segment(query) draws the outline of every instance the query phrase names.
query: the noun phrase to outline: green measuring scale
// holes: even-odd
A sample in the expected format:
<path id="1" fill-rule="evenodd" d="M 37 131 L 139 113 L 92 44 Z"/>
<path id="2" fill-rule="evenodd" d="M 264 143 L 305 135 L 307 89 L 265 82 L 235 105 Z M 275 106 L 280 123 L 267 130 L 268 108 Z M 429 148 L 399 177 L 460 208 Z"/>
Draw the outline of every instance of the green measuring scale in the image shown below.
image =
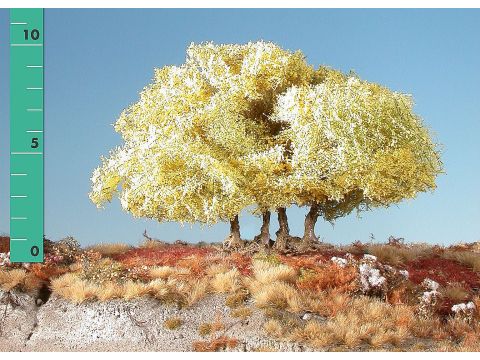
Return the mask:
<path id="1" fill-rule="evenodd" d="M 10 258 L 12 262 L 43 262 L 44 206 L 44 58 L 43 9 L 10 9 L 10 16 Z"/>

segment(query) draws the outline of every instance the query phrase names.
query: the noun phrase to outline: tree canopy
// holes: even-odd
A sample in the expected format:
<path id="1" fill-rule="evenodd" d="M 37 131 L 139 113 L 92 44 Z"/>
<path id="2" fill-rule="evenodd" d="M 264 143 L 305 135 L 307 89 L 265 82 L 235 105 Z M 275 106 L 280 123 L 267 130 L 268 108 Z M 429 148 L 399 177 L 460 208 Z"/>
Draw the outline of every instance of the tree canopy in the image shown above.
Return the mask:
<path id="1" fill-rule="evenodd" d="M 115 130 L 122 135 L 125 144 L 113 150 L 93 173 L 90 199 L 99 206 L 118 195 L 124 209 L 136 216 L 166 221 L 214 223 L 221 221 L 231 221 L 230 243 L 237 245 L 241 243 L 237 214 L 246 209 L 263 217 L 263 225 L 258 239 L 266 245 L 269 241 L 270 212 L 277 210 L 280 224 L 277 234 L 277 246 L 283 248 L 291 242 L 285 209 L 292 205 L 309 206 L 302 243 L 306 246 L 316 240 L 314 228 L 319 215 L 330 221 L 356 210 L 363 210 L 393 204 L 435 188 L 435 178 L 442 170 L 438 149 L 419 116 L 414 113 L 411 96 L 392 91 L 387 88 L 323 66 L 316 69 L 308 64 L 302 52 L 289 52 L 272 43 L 256 42 L 243 45 L 190 44 L 184 65 L 156 68 L 153 82 L 141 91 L 139 101 L 123 111 L 115 125 Z"/>

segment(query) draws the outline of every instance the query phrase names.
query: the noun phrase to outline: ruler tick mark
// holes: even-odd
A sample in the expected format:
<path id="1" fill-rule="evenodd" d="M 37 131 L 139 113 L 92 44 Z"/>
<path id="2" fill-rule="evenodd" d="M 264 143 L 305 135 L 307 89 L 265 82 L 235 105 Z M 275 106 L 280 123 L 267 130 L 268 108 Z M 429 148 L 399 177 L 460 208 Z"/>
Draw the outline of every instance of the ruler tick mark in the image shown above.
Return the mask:
<path id="1" fill-rule="evenodd" d="M 11 44 L 12 47 L 41 47 L 44 45 L 40 43 L 41 44 L 20 44 L 16 43 L 18 44 Z"/>
<path id="2" fill-rule="evenodd" d="M 27 176 L 27 174 L 25 173 L 12 173 L 9 175 L 14 176 Z"/>
<path id="3" fill-rule="evenodd" d="M 44 110 L 40 108 L 27 108 L 27 110 L 26 108 L 27 112 L 41 112 Z"/>
<path id="4" fill-rule="evenodd" d="M 11 220 L 26 220 L 29 218 L 25 217 L 11 217 Z"/>
<path id="5" fill-rule="evenodd" d="M 11 22 L 10 25 L 27 25 L 27 23 L 25 22 Z"/>
<path id="6" fill-rule="evenodd" d="M 12 195 L 9 197 L 14 198 L 27 198 L 27 195 Z"/>
<path id="7" fill-rule="evenodd" d="M 11 152 L 11 155 L 41 155 L 44 153 L 40 152 Z"/>

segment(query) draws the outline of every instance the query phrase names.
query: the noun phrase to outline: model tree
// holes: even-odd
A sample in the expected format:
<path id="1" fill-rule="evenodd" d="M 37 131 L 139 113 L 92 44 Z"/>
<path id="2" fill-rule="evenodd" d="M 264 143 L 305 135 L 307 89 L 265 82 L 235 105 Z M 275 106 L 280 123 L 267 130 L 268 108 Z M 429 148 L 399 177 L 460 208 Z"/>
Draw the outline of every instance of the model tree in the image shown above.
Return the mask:
<path id="1" fill-rule="evenodd" d="M 422 124 L 420 118 L 412 112 L 413 103 L 410 96 L 393 92 L 382 86 L 364 81 L 353 75 L 344 75 L 339 72 L 322 67 L 317 72 L 311 84 L 301 87 L 293 86 L 278 98 L 272 120 L 285 124 L 279 138 L 283 144 L 288 144 L 289 152 L 288 161 L 290 172 L 283 185 L 296 195 L 296 205 L 310 207 L 305 220 L 305 232 L 302 240 L 304 247 L 317 240 L 314 229 L 318 216 L 322 216 L 330 222 L 355 210 L 364 210 L 380 206 L 387 206 L 408 198 L 414 198 L 417 193 L 434 189 L 436 177 L 442 169 L 437 147 L 432 141 L 428 131 Z"/>
<path id="2" fill-rule="evenodd" d="M 436 148 L 420 120 L 412 111 L 412 103 L 409 97 L 323 67 L 316 70 L 307 64 L 302 53 L 286 51 L 272 43 L 258 42 L 239 45 L 192 44 L 187 50 L 186 63 L 180 67 L 168 66 L 155 71 L 154 81 L 141 92 L 139 101 L 125 110 L 114 126 L 124 139 L 124 145 L 112 152 L 93 173 L 91 199 L 99 206 L 118 195 L 123 207 L 135 216 L 152 218 L 161 221 L 215 223 L 219 221 L 230 221 L 231 229 L 228 244 L 233 247 L 241 245 L 238 215 L 245 209 L 262 216 L 262 228 L 256 239 L 267 246 L 270 240 L 269 229 L 271 211 L 277 211 L 280 227 L 277 233 L 276 247 L 285 248 L 291 239 L 285 209 L 293 204 L 309 207 L 302 244 L 307 246 L 316 240 L 314 228 L 319 215 L 331 221 L 352 211 L 378 206 L 386 206 L 435 187 L 435 177 L 442 169 Z"/>

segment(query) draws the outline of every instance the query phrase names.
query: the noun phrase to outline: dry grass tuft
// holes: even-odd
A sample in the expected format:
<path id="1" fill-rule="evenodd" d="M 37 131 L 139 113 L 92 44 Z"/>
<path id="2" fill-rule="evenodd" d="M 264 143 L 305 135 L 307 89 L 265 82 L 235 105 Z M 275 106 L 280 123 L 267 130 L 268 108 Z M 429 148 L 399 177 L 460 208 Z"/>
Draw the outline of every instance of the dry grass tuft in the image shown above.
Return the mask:
<path id="1" fill-rule="evenodd" d="M 442 255 L 444 258 L 457 261 L 458 262 L 471 268 L 473 271 L 480 272 L 480 253 L 476 253 L 469 251 L 450 251 L 446 250 Z"/>
<path id="2" fill-rule="evenodd" d="M 212 324 L 210 323 L 201 323 L 198 329 L 199 334 L 203 337 L 204 337 L 211 334 L 212 332 Z"/>
<path id="3" fill-rule="evenodd" d="M 188 291 L 184 283 L 174 280 L 168 280 L 168 281 L 157 279 L 152 281 L 146 285 L 147 293 L 154 297 L 155 299 L 159 300 L 168 304 L 172 304 L 185 305 L 186 301 L 185 296 Z"/>
<path id="4" fill-rule="evenodd" d="M 103 256 L 112 256 L 120 254 L 125 252 L 132 248 L 131 247 L 131 246 L 127 244 L 119 243 L 101 243 L 89 247 L 85 250 L 91 250 L 99 253 Z"/>
<path id="5" fill-rule="evenodd" d="M 304 307 L 305 309 L 323 316 L 330 317 L 335 316 L 336 314 L 350 306 L 351 299 L 350 295 L 344 293 L 333 290 L 331 291 L 327 291 L 315 293 L 313 296 L 303 298 L 305 303 Z"/>
<path id="6" fill-rule="evenodd" d="M 150 239 L 146 239 L 139 244 L 139 248 L 150 249 L 155 249 L 163 247 L 165 247 L 165 243 L 159 240 Z"/>
<path id="7" fill-rule="evenodd" d="M 103 302 L 114 299 L 118 298 L 122 298 L 124 296 L 124 292 L 122 286 L 112 282 L 108 282 L 104 284 L 103 284 L 99 292 L 97 290 L 95 294 L 98 300 Z"/>
<path id="8" fill-rule="evenodd" d="M 309 321 L 303 329 L 297 329 L 291 336 L 292 340 L 307 342 L 312 346 L 319 348 L 330 345 L 343 345 L 349 348 L 355 348 L 362 344 L 367 343 L 374 347 L 382 346 L 388 343 L 396 345 L 402 343 L 410 335 L 409 330 L 414 321 L 414 315 L 412 309 L 407 306 L 402 305 L 396 306 L 389 305 L 379 300 L 361 296 L 351 301 L 349 305 L 324 323 L 319 323 L 315 321 Z"/>
<path id="9" fill-rule="evenodd" d="M 218 274 L 220 274 L 228 272 L 232 267 L 226 266 L 228 265 L 222 262 L 220 263 L 214 263 L 208 266 L 205 271 L 206 275 L 210 277 L 214 277 Z"/>
<path id="10" fill-rule="evenodd" d="M 76 274 L 72 273 L 68 273 L 51 281 L 51 287 L 52 293 L 56 294 L 60 296 L 77 304 L 81 303 L 87 300 L 93 299 L 97 293 L 101 291 L 97 286 L 93 285 L 82 279 Z"/>
<path id="11" fill-rule="evenodd" d="M 164 327 L 169 330 L 175 330 L 179 328 L 183 323 L 183 320 L 177 317 L 173 317 L 164 321 Z"/>
<path id="12" fill-rule="evenodd" d="M 374 342 L 376 346 L 382 345 L 389 342 L 395 344 L 404 340 L 407 336 L 409 326 L 414 322 L 414 316 L 413 312 L 409 307 L 402 305 L 394 306 L 386 304 L 378 300 L 365 297 L 361 297 L 353 300 L 349 306 L 327 322 L 326 326 L 334 336 L 337 341 L 351 348 L 360 345 L 363 341 Z"/>
<path id="13" fill-rule="evenodd" d="M 282 264 L 278 264 L 261 260 L 257 260 L 253 262 L 253 270 L 254 278 L 258 281 L 263 284 L 267 284 L 272 283 L 276 281 L 290 282 L 294 282 L 297 277 L 297 271 L 293 268 L 289 266 Z"/>
<path id="14" fill-rule="evenodd" d="M 225 326 L 221 320 L 221 319 L 218 315 L 213 323 L 203 323 L 199 326 L 198 331 L 201 336 L 206 336 L 217 332 L 225 330 Z"/>
<path id="15" fill-rule="evenodd" d="M 241 286 L 240 275 L 239 271 L 235 268 L 234 268 L 224 273 L 218 273 L 212 278 L 211 283 L 212 289 L 216 292 L 221 293 L 234 292 L 238 290 Z"/>
<path id="16" fill-rule="evenodd" d="M 169 266 L 157 266 L 159 267 L 154 267 L 150 269 L 149 270 L 149 276 L 154 279 L 167 279 L 171 277 L 180 278 L 184 277 L 188 277 L 191 273 L 190 269 L 186 268 L 182 268 Z"/>
<path id="17" fill-rule="evenodd" d="M 151 283 L 146 285 L 146 284 L 130 280 L 129 280 L 122 285 L 122 296 L 125 300 L 129 300 L 143 296 L 147 294 L 148 294 L 151 289 L 150 285 Z"/>
<path id="18" fill-rule="evenodd" d="M 263 326 L 264 329 L 267 334 L 268 335 L 275 338 L 279 338 L 283 337 L 284 333 L 284 329 L 280 321 L 275 319 L 271 319 L 266 322 Z"/>
<path id="19" fill-rule="evenodd" d="M 279 309 L 287 309 L 293 312 L 297 312 L 302 310 L 302 296 L 295 287 L 282 281 L 278 281 L 264 285 L 256 281 L 249 284 L 249 289 L 257 307 L 264 308 L 273 307 Z"/>
<path id="20" fill-rule="evenodd" d="M 200 279 L 198 280 L 194 280 L 190 285 L 190 291 L 187 292 L 186 297 L 186 305 L 188 306 L 192 306 L 203 298 L 205 297 L 205 296 L 208 292 L 209 287 L 209 283 L 208 279 Z"/>
<path id="21" fill-rule="evenodd" d="M 431 247 L 427 245 L 423 244 L 418 244 L 406 246 L 395 246 L 383 244 L 371 244 L 373 245 L 368 245 L 366 249 L 368 254 L 371 254 L 377 257 L 380 262 L 394 266 L 399 266 L 408 262 L 414 261 L 423 257 L 431 256 L 433 251 Z"/>
<path id="22" fill-rule="evenodd" d="M 261 346 L 252 350 L 255 352 L 276 352 L 278 351 L 273 348 L 268 346 Z"/>
<path id="23" fill-rule="evenodd" d="M 48 284 L 48 281 L 46 281 L 36 276 L 35 274 L 31 273 L 27 273 L 27 274 L 21 286 L 21 290 L 27 292 L 33 293 L 37 293 L 37 295 L 40 289 Z"/>
<path id="24" fill-rule="evenodd" d="M 290 337 L 291 339 L 309 344 L 313 347 L 318 349 L 329 345 L 336 344 L 336 340 L 334 335 L 329 329 L 315 321 L 312 320 L 307 322 L 303 328 L 298 328 L 294 330 Z"/>
<path id="25" fill-rule="evenodd" d="M 14 269 L 8 271 L 0 270 L 0 288 L 5 291 L 9 291 L 15 288 L 19 287 L 23 287 L 27 278 L 27 272 L 22 269 Z"/>
<path id="26" fill-rule="evenodd" d="M 458 283 L 454 283 L 447 286 L 442 290 L 442 295 L 456 303 L 463 302 L 467 300 L 470 296 L 469 292 L 467 291 L 463 285 Z"/>
<path id="27" fill-rule="evenodd" d="M 209 341 L 197 341 L 193 343 L 193 347 L 194 351 L 201 352 L 214 352 L 222 350 L 233 349 L 238 345 L 238 340 L 224 336 L 220 336 L 220 337 L 213 339 Z"/>
<path id="28" fill-rule="evenodd" d="M 80 303 L 87 300 L 93 300 L 106 301 L 117 298 L 121 298 L 127 301 L 145 296 L 151 296 L 156 299 L 168 304 L 176 304 L 182 306 L 190 306 L 196 303 L 207 294 L 209 286 L 208 279 L 198 279 L 180 280 L 173 278 L 169 278 L 168 280 L 156 279 L 146 283 L 133 280 L 128 280 L 123 282 L 107 281 L 97 284 L 83 278 L 81 278 L 79 274 L 69 273 L 52 280 L 51 285 L 52 292 L 75 303 Z"/>
<path id="29" fill-rule="evenodd" d="M 245 320 L 252 315 L 252 309 L 248 308 L 250 307 L 243 306 L 243 307 L 236 308 L 231 311 L 230 315 L 235 318 L 238 318 L 242 320 Z"/>
<path id="30" fill-rule="evenodd" d="M 230 308 L 235 308 L 243 305 L 246 300 L 248 297 L 248 291 L 245 289 L 241 289 L 231 294 L 226 297 L 225 304 Z"/>
<path id="31" fill-rule="evenodd" d="M 440 319 L 436 317 L 434 318 L 430 318 L 418 317 L 416 321 L 411 324 L 410 329 L 411 333 L 415 336 L 419 338 L 432 338 L 436 340 L 440 340 L 445 339 L 448 335 Z"/>

